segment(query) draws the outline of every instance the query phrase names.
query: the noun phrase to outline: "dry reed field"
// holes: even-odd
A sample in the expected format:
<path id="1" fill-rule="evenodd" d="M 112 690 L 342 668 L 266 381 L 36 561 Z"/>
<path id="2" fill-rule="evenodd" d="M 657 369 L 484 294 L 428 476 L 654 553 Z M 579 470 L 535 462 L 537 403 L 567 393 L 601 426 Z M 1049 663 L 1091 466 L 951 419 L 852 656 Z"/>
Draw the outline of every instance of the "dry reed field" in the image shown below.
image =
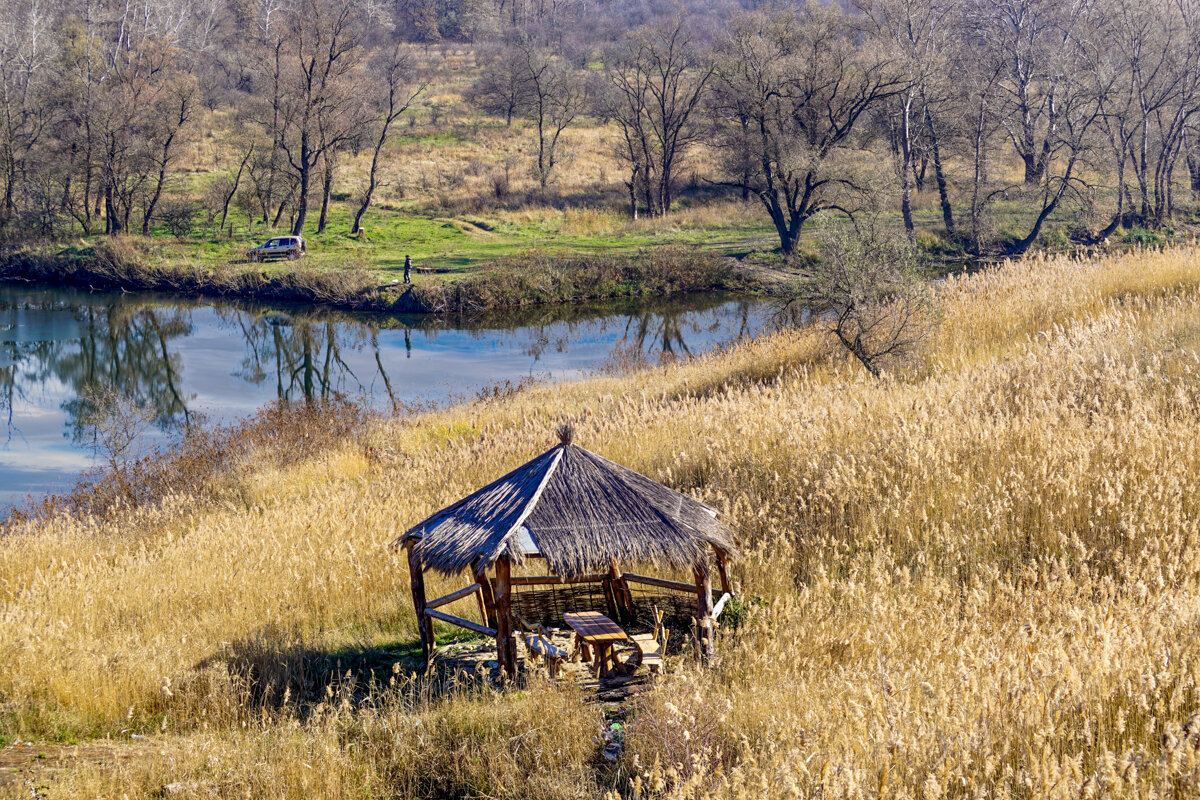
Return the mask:
<path id="1" fill-rule="evenodd" d="M 9 740 L 144 737 L 140 757 L 45 772 L 37 786 L 9 785 L 14 797 L 155 797 L 280 797 L 437 797 L 906 798 L 1196 797 L 1200 783 L 1200 250 L 1176 248 L 1092 260 L 1034 259 L 943 282 L 936 291 L 942 321 L 917 358 L 876 382 L 810 330 L 780 333 L 696 360 L 518 393 L 370 426 L 297 462 L 260 458 L 269 440 L 226 465 L 208 486 L 97 519 L 69 513 L 29 522 L 5 536 L 0 552 L 0 707 Z M 712 666 L 673 668 L 629 716 L 626 754 L 615 768 L 598 759 L 601 710 L 572 688 L 540 680 L 502 692 L 468 679 L 437 685 L 399 669 L 368 684 L 314 665 L 385 642 L 416 639 L 404 564 L 385 545 L 410 524 L 547 448 L 562 417 L 574 420 L 580 444 L 720 507 L 744 539 L 734 579 L 752 604 L 742 628 L 724 632 Z"/>

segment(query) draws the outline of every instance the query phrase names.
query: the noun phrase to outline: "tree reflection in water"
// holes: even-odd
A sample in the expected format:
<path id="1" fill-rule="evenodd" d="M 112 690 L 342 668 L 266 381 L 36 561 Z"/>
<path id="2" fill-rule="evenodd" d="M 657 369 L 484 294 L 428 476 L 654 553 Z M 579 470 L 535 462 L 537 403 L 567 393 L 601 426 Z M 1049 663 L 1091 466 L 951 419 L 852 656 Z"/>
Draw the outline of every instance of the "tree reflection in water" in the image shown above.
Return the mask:
<path id="1" fill-rule="evenodd" d="M 13 414 L 18 402 L 33 403 L 32 392 L 54 381 L 68 388 L 70 397 L 61 404 L 68 417 L 73 439 L 80 440 L 86 432 L 83 420 L 95 411 L 87 398 L 98 396 L 103 387 L 117 388 L 137 406 L 146 410 L 156 425 L 165 428 L 192 421 L 187 399 L 180 391 L 181 358 L 172 350 L 170 341 L 191 334 L 190 311 L 177 306 L 125 300 L 119 297 L 98 303 L 46 302 L 45 292 L 36 292 L 0 303 L 0 325 L 6 334 L 0 337 L 0 395 L 7 422 L 7 441 L 20 433 Z M 72 336 L 62 336 L 64 321 Z"/>
<path id="2" fill-rule="evenodd" d="M 574 345 L 608 343 L 609 350 L 636 348 L 650 358 L 690 355 L 696 349 L 761 331 L 762 301 L 721 297 L 668 299 L 650 304 L 630 302 L 549 308 L 470 319 L 438 320 L 420 317 L 350 315 L 303 308 L 274 309 L 248 304 L 221 304 L 128 294 L 94 294 L 65 290 L 13 288 L 0 286 L 0 409 L 5 413 L 7 441 L 22 436 L 14 408 L 39 405 L 35 394 L 49 386 L 61 387 L 60 410 L 65 413 L 69 437 L 81 445 L 97 387 L 114 387 L 146 411 L 158 429 L 169 430 L 195 422 L 197 394 L 185 391 L 183 340 L 211 336 L 213 314 L 223 339 L 229 332 L 244 344 L 241 357 L 218 369 L 248 385 L 265 388 L 281 403 L 360 397 L 394 410 L 413 398 L 441 392 L 443 398 L 473 386 L 407 386 L 392 373 L 406 371 L 395 359 L 402 341 L 406 359 L 413 359 L 414 350 L 437 351 L 440 336 L 452 337 L 450 352 L 477 358 L 498 350 L 525 355 L 531 366 L 543 364 L 550 353 L 565 354 Z M 196 312 L 209 309 L 197 334 Z M 193 368 L 191 386 L 197 386 L 195 370 L 213 369 L 208 364 Z M 203 345 L 191 344 L 188 359 L 194 359 Z M 424 381 L 431 382 L 427 358 Z M 554 369 L 567 368 L 557 358 Z"/>

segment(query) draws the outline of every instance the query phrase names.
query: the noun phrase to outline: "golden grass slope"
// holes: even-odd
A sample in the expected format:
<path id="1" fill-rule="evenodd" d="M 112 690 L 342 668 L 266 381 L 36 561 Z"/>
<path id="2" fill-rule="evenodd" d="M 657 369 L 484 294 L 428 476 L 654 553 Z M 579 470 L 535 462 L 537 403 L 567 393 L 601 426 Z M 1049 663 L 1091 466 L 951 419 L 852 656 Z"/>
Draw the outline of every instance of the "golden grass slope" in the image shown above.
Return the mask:
<path id="1" fill-rule="evenodd" d="M 248 464 L 227 478 L 216 503 L 178 497 L 114 523 L 62 518 L 21 529 L 0 547 L 0 698 L 7 730 L 24 738 L 140 732 L 157 736 L 154 757 L 61 773 L 45 789 L 51 796 L 149 796 L 178 781 L 188 796 L 360 797 L 397 796 L 590 797 L 612 790 L 639 797 L 1190 797 L 1200 792 L 1200 252 L 1179 248 L 1088 261 L 1036 259 L 945 282 L 938 290 L 944 322 L 918 361 L 874 382 L 808 330 L 763 338 L 711 357 L 628 375 L 541 388 L 384 425 L 313 462 L 268 473 Z M 670 673 L 629 720 L 629 751 L 620 769 L 595 768 L 600 712 L 568 689 L 541 685 L 510 694 L 466 686 L 439 691 L 403 676 L 367 692 L 317 686 L 301 652 L 335 652 L 414 635 L 404 565 L 384 545 L 406 526 L 545 448 L 561 416 L 574 418 L 581 444 L 719 506 L 744 536 L 746 555 L 734 574 L 745 595 L 760 599 L 743 630 L 726 635 L 713 668 Z"/>

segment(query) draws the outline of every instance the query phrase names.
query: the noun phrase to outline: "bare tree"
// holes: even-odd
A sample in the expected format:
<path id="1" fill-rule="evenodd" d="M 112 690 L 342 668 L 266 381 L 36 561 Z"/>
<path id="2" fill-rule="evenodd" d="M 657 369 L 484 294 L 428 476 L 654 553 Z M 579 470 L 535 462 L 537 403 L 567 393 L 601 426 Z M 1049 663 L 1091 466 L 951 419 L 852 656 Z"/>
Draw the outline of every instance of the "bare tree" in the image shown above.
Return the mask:
<path id="1" fill-rule="evenodd" d="M 922 273 L 920 256 L 908 237 L 887 231 L 877 216 L 871 216 L 852 227 L 828 228 L 821 233 L 822 258 L 803 275 L 786 302 L 786 309 L 793 319 L 810 314 L 872 375 L 880 377 L 884 363 L 909 355 L 927 336 L 935 316 L 930 289 Z"/>
<path id="2" fill-rule="evenodd" d="M 993 98 L 1002 105 L 997 114 L 1024 167 L 1024 183 L 1034 186 L 1041 181 L 1054 148 L 1054 140 L 1060 117 L 1059 87 L 1064 75 L 1054 67 L 1061 62 L 1056 56 L 1069 40 L 1071 26 L 1083 8 L 1083 4 L 1067 4 L 1052 0 L 968 0 L 967 14 L 970 21 L 977 58 L 995 62 L 1003 77 Z"/>
<path id="3" fill-rule="evenodd" d="M 29 162 L 42 140 L 47 127 L 55 117 L 57 110 L 48 106 L 39 95 L 45 91 L 48 68 L 48 16 L 38 3 L 13 2 L 0 10 L 0 183 L 0 237 L 17 215 L 19 184 L 29 168 Z"/>
<path id="4" fill-rule="evenodd" d="M 559 146 L 562 133 L 572 124 L 584 108 L 586 97 L 584 83 L 563 57 L 530 37 L 519 41 L 516 45 L 526 77 L 529 99 L 525 114 L 536 127 L 537 141 L 536 175 L 542 188 L 546 187 L 559 158 Z"/>
<path id="5" fill-rule="evenodd" d="M 364 120 L 357 77 L 362 51 L 360 18 L 354 0 L 299 0 L 295 6 L 284 10 L 285 22 L 274 48 L 283 65 L 269 76 L 276 83 L 277 113 L 273 113 L 278 145 L 297 180 L 296 211 L 291 233 L 302 235 L 307 219 L 310 193 L 315 171 L 328 152 L 344 146 L 362 131 Z"/>
<path id="6" fill-rule="evenodd" d="M 379 172 L 380 158 L 393 124 L 405 113 L 428 86 L 428 80 L 414 81 L 412 59 L 397 45 L 382 65 L 386 98 L 380 105 L 379 112 L 382 116 L 378 123 L 378 134 L 375 138 L 367 182 L 351 226 L 351 236 L 359 232 L 362 219 L 371 204 L 373 195 L 379 184 Z"/>
<path id="7" fill-rule="evenodd" d="M 521 51 L 513 46 L 502 46 L 489 53 L 486 49 L 480 56 L 487 62 L 467 93 L 470 102 L 484 112 L 504 118 L 506 127 L 510 127 L 514 117 L 526 109 L 530 99 L 528 70 Z"/>
<path id="8" fill-rule="evenodd" d="M 748 14 L 735 19 L 721 47 L 717 70 L 717 112 L 724 122 L 720 144 L 733 155 L 729 162 L 747 167 L 745 174 L 729 174 L 722 183 L 745 188 L 762 202 L 776 228 L 784 254 L 793 252 L 805 222 L 826 209 L 850 212 L 840 195 L 862 192 L 833 156 L 852 145 L 851 137 L 864 114 L 880 102 L 903 91 L 910 83 L 902 67 L 889 55 L 858 46 L 859 32 L 841 10 L 809 4 L 797 13 Z"/>
<path id="9" fill-rule="evenodd" d="M 149 235 L 151 222 L 165 186 L 169 170 L 178 153 L 181 133 L 192 117 L 196 93 L 196 82 L 192 76 L 179 72 L 164 90 L 164 95 L 151 112 L 149 137 L 154 146 L 152 153 L 152 163 L 157 172 L 153 188 L 144 205 L 142 231 L 143 235 Z"/>
<path id="10" fill-rule="evenodd" d="M 256 144 L 252 141 L 245 144 L 242 148 L 244 154 L 233 177 L 223 187 L 221 198 L 222 202 L 220 220 L 218 231 L 224 230 L 230 206 L 240 187 L 242 178 L 250 161 L 254 156 Z"/>
<path id="11" fill-rule="evenodd" d="M 631 175 L 629 183 L 632 215 L 637 216 L 637 188 L 642 187 L 648 213 L 664 215 L 669 212 L 674 193 L 673 182 L 678 163 L 701 132 L 691 120 L 714 70 L 694 45 L 682 16 L 677 16 L 668 23 L 640 29 L 629 35 L 613 53 L 606 71 L 612 89 L 605 110 L 616 120 L 623 133 L 622 155 L 630 165 Z"/>
<path id="12" fill-rule="evenodd" d="M 900 209 L 905 231 L 913 236 L 912 199 L 915 143 L 922 126 L 927 124 L 927 131 L 931 138 L 946 224 L 950 236 L 954 233 L 953 220 L 948 201 L 932 113 L 928 104 L 934 92 L 935 76 L 942 74 L 952 32 L 949 19 L 952 8 L 946 0 L 857 0 L 856 5 L 870 21 L 871 31 L 884 49 L 894 51 L 894 57 L 907 78 L 903 88 L 887 100 L 885 104 L 897 155 L 897 173 L 900 184 Z"/>

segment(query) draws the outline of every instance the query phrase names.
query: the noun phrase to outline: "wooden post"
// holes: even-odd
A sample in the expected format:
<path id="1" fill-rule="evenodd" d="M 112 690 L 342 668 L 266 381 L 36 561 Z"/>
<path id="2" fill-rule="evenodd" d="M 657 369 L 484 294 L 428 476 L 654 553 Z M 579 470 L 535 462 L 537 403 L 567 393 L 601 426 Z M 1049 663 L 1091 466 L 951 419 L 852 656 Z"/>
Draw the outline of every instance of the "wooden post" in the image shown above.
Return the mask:
<path id="1" fill-rule="evenodd" d="M 711 624 L 712 605 L 710 576 L 706 565 L 700 564 L 694 570 L 698 601 L 697 634 L 701 647 L 701 654 L 705 659 L 713 654 L 714 645 Z"/>
<path id="2" fill-rule="evenodd" d="M 481 613 L 485 625 L 496 628 L 496 608 L 495 599 L 491 584 L 486 575 L 486 566 L 482 565 L 474 570 L 475 581 L 480 585 Z"/>
<path id="3" fill-rule="evenodd" d="M 616 597 L 616 588 L 612 579 L 611 572 L 602 579 L 602 587 L 605 597 L 608 615 L 614 620 L 618 620 L 620 616 L 618 603 Z"/>
<path id="4" fill-rule="evenodd" d="M 616 620 L 625 622 L 633 619 L 633 606 L 631 596 L 627 585 L 617 563 L 614 559 L 610 565 L 608 579 L 611 584 L 617 612 Z"/>
<path id="5" fill-rule="evenodd" d="M 729 566 L 726 556 L 721 550 L 714 548 L 721 586 L 721 593 L 734 594 L 729 573 Z"/>
<path id="6" fill-rule="evenodd" d="M 496 561 L 495 566 L 497 578 L 495 590 L 497 645 L 498 660 L 504 677 L 513 678 L 516 672 L 515 651 L 512 640 L 511 591 L 511 564 L 508 557 L 504 556 Z"/>
<path id="7" fill-rule="evenodd" d="M 421 643 L 424 662 L 427 667 L 435 645 L 432 626 L 432 620 L 426 616 L 426 599 L 422 568 L 414 552 L 414 543 L 410 542 L 406 545 L 410 575 L 410 580 L 417 625 Z"/>

